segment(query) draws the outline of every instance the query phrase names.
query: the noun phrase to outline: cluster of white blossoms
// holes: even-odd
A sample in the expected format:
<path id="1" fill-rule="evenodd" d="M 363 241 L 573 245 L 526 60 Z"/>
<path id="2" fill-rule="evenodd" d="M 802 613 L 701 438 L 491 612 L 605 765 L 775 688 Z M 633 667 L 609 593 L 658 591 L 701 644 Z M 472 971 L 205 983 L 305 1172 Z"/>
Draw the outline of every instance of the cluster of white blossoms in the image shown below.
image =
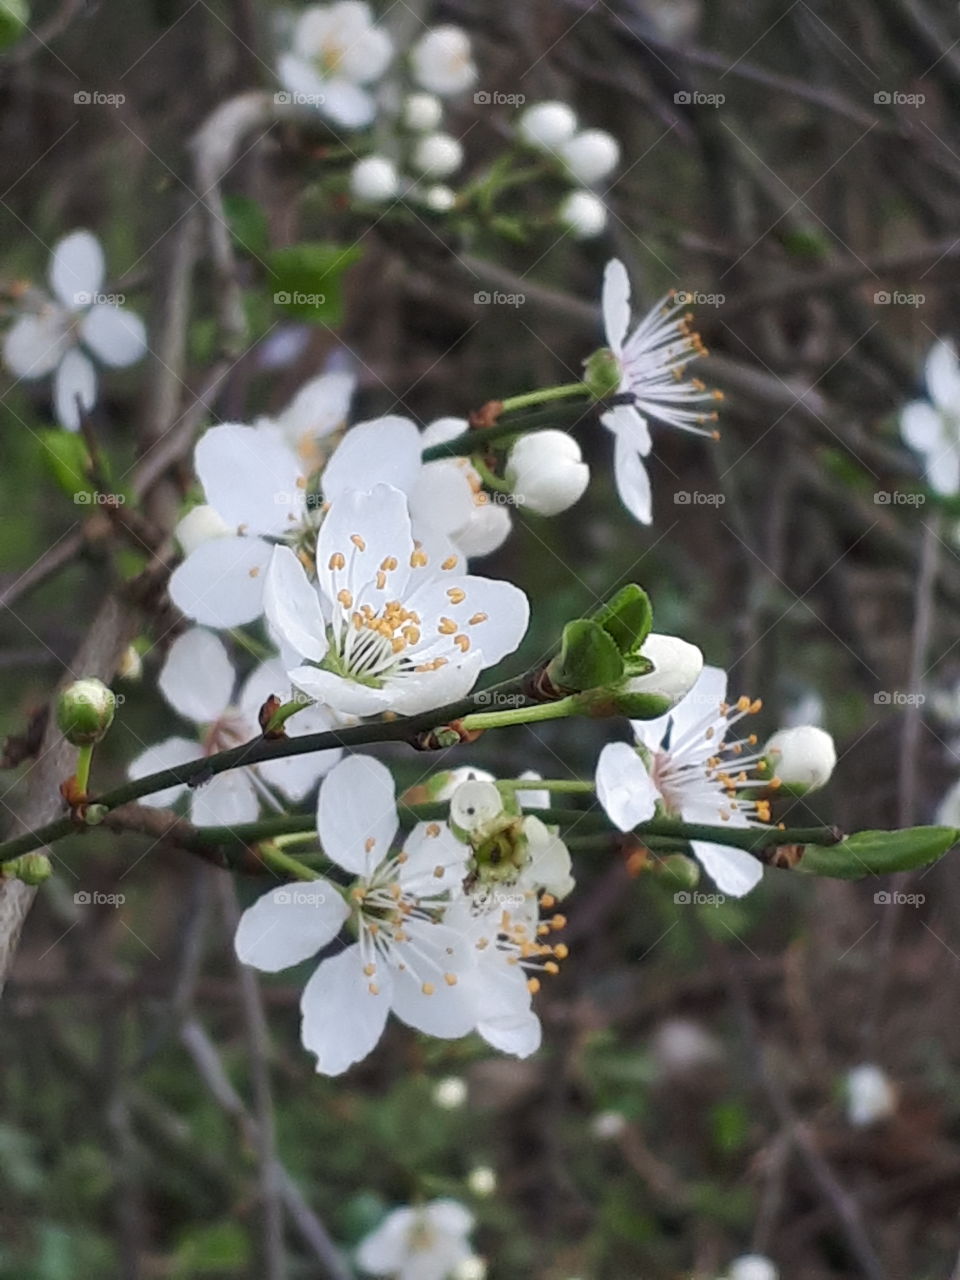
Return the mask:
<path id="1" fill-rule="evenodd" d="M 576 115 L 570 106 L 560 101 L 546 101 L 533 104 L 521 112 L 516 123 L 517 138 L 527 146 L 554 159 L 563 175 L 579 185 L 562 199 L 557 212 L 558 221 L 578 239 L 587 239 L 599 235 L 606 227 L 608 215 L 603 199 L 592 189 L 607 179 L 619 164 L 621 151 L 618 141 L 609 132 L 595 128 L 580 129 Z"/>
<path id="2" fill-rule="evenodd" d="M 50 292 L 28 284 L 14 288 L 17 296 L 13 323 L 4 336 L 2 349 L 3 363 L 16 379 L 32 380 L 53 376 L 52 396 L 56 418 L 67 430 L 78 431 L 81 411 L 90 411 L 97 402 L 98 380 L 94 360 L 113 368 L 127 367 L 139 361 L 147 349 L 145 328 L 139 316 L 120 305 L 120 296 L 104 294 L 105 266 L 101 245 L 92 233 L 79 229 L 60 239 L 53 248 L 48 273 Z"/>
<path id="3" fill-rule="evenodd" d="M 526 1057 L 540 1045 L 540 1024 L 531 1004 L 542 974 L 556 972 L 567 947 L 548 938 L 567 922 L 551 908 L 573 886 L 569 853 L 555 832 L 502 797 L 493 782 L 465 781 L 452 791 L 449 822 L 420 821 L 398 846 L 399 821 L 393 777 L 383 764 L 366 755 L 351 755 L 336 765 L 320 785 L 316 831 L 324 854 L 337 874 L 269 891 L 243 913 L 235 940 L 239 959 L 263 971 L 276 972 L 324 953 L 301 998 L 301 1038 L 323 1074 L 338 1075 L 369 1054 L 381 1037 L 390 1012 L 411 1027 L 440 1038 L 460 1038 L 474 1031 L 503 1052 Z M 342 946 L 336 941 L 344 927 L 354 941 Z"/>
<path id="4" fill-rule="evenodd" d="M 624 833 L 658 815 L 693 824 L 744 828 L 771 823 L 771 796 L 783 787 L 807 792 L 827 783 L 837 757 L 831 737 L 813 725 L 779 731 L 760 749 L 756 735 L 730 732 L 745 717 L 760 711 L 761 703 L 744 697 L 731 704 L 726 701 L 727 674 L 719 668 L 705 666 L 686 694 L 668 714 L 658 719 L 632 722 L 636 743 L 610 743 L 602 749 L 597 768 L 597 795 L 611 821 Z M 763 864 L 749 852 L 707 840 L 690 840 L 692 851 L 723 894 L 739 897 L 750 891 L 762 878 Z"/>
<path id="5" fill-rule="evenodd" d="M 375 1276 L 392 1277 L 396 1280 L 484 1280 L 486 1265 L 472 1253 L 468 1238 L 474 1226 L 474 1217 L 465 1206 L 450 1198 L 439 1198 L 421 1205 L 398 1208 L 387 1215 L 377 1228 L 361 1241 L 356 1254 L 357 1264 L 363 1272 Z"/>

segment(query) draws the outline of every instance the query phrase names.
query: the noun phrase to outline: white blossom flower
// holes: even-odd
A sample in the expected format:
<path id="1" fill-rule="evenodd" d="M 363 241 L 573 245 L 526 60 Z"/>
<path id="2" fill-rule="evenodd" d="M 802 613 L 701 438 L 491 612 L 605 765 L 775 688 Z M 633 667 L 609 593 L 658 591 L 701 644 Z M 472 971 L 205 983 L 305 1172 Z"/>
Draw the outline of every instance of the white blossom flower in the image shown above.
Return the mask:
<path id="1" fill-rule="evenodd" d="M 423 201 L 430 210 L 437 213 L 449 212 L 455 205 L 457 200 L 456 193 L 448 186 L 441 184 L 436 184 L 426 189 L 423 193 Z"/>
<path id="2" fill-rule="evenodd" d="M 485 555 L 497 549 L 511 532 L 511 517 L 505 505 L 491 501 L 483 487 L 481 478 L 467 457 L 452 456 L 424 463 L 411 497 L 411 506 L 422 522 L 431 523 L 449 537 L 463 554 L 470 557 Z M 423 448 L 446 443 L 469 429 L 467 419 L 448 417 L 434 421 L 423 430 L 421 440 Z"/>
<path id="3" fill-rule="evenodd" d="M 437 129 L 443 119 L 443 104 L 435 95 L 426 93 L 414 93 L 407 96 L 403 104 L 402 119 L 407 128 L 415 132 L 427 133 Z"/>
<path id="4" fill-rule="evenodd" d="M 315 549 L 317 528 L 324 512 L 318 495 L 308 492 L 313 469 L 308 435 L 303 430 L 311 418 L 328 430 L 341 400 L 338 385 L 327 381 L 323 398 L 312 393 L 308 403 L 298 396 L 279 419 L 255 427 L 225 423 L 209 429 L 196 445 L 193 462 L 207 501 L 203 516 L 186 517 L 177 534 L 187 536 L 187 558 L 173 573 L 170 583 L 171 600 L 188 617 L 210 627 L 227 628 L 254 621 L 263 612 L 263 586 L 274 543 L 284 542 L 309 561 Z M 419 431 L 409 419 L 391 415 L 356 425 L 348 431 L 324 468 L 320 482 L 324 502 L 353 487 L 368 486 L 382 479 L 411 491 L 421 470 Z M 295 450 L 289 442 L 291 435 L 300 442 Z M 322 379 L 307 385 L 315 392 Z M 225 528 L 217 536 L 217 519 Z"/>
<path id="5" fill-rule="evenodd" d="M 897 1103 L 896 1089 L 884 1071 L 877 1064 L 865 1063 L 850 1069 L 845 1079 L 845 1088 L 848 1122 L 855 1127 L 868 1127 L 890 1117 L 895 1112 Z"/>
<path id="6" fill-rule="evenodd" d="M 433 177 L 447 177 L 460 168 L 463 162 L 463 148 L 460 142 L 448 134 L 440 133 L 431 133 L 421 139 L 414 148 L 412 159 L 415 168 L 421 172 Z"/>
<path id="7" fill-rule="evenodd" d="M 906 443 L 922 455 L 926 479 L 935 492 L 942 495 L 953 495 L 960 491 L 960 364 L 953 344 L 941 338 L 934 344 L 926 360 L 925 378 L 929 401 L 913 401 L 903 408 L 900 420 L 901 432 Z"/>
<path id="8" fill-rule="evenodd" d="M 382 76 L 393 55 L 393 44 L 386 32 L 372 22 L 369 5 L 358 0 L 339 0 L 334 4 L 310 7 L 299 16 L 293 31 L 291 50 L 280 57 L 277 68 L 280 81 L 295 98 L 315 104 L 320 112 L 338 124 L 350 128 L 361 128 L 372 122 L 377 105 L 366 87 Z"/>
<path id="9" fill-rule="evenodd" d="M 566 103 L 558 101 L 546 101 L 531 105 L 521 113 L 518 123 L 518 130 L 523 139 L 532 146 L 549 151 L 554 150 L 572 138 L 577 126 L 577 119 L 573 110 Z"/>
<path id="10" fill-rule="evenodd" d="M 258 738 L 262 732 L 257 713 L 271 695 L 283 696 L 291 686 L 277 658 L 260 664 L 245 681 L 234 699 L 236 675 L 228 654 L 217 635 L 195 627 L 177 638 L 171 647 L 159 677 L 159 689 L 172 708 L 199 729 L 199 738 L 172 737 L 142 752 L 128 767 L 128 777 L 134 779 L 191 762 Z M 256 820 L 263 804 L 276 810 L 282 807 L 274 793 L 287 802 L 303 799 L 323 774 L 332 768 L 341 755 L 339 748 L 274 759 L 220 773 L 190 792 L 190 820 L 199 825 L 232 825 Z M 287 725 L 291 736 L 328 731 L 336 722 L 320 707 L 306 707 Z M 179 784 L 143 798 L 142 803 L 154 807 L 168 807 L 187 791 L 187 784 Z"/>
<path id="11" fill-rule="evenodd" d="M 399 824 L 393 780 L 387 767 L 368 756 L 353 755 L 338 763 L 320 787 L 316 827 L 325 856 L 356 880 L 345 892 L 323 878 L 268 892 L 243 913 L 234 942 L 240 960 L 266 972 L 276 972 L 309 959 L 333 942 L 348 919 L 356 941 L 322 960 L 303 991 L 301 1035 L 305 1047 L 317 1057 L 317 1072 L 336 1076 L 367 1056 L 378 1043 L 390 1012 L 415 1029 L 444 1039 L 466 1036 L 476 1020 L 473 984 L 462 980 L 476 965 L 468 940 L 444 922 L 448 896 L 464 879 L 467 850 L 441 823 L 421 823 L 407 836 L 401 853 L 392 851 Z"/>
<path id="12" fill-rule="evenodd" d="M 350 188 L 353 195 L 360 200 L 372 203 L 383 203 L 396 197 L 399 191 L 399 176 L 396 167 L 392 161 L 385 157 L 377 155 L 372 155 L 356 161 L 350 172 Z"/>
<path id="13" fill-rule="evenodd" d="M 590 239 L 600 234 L 607 224 L 607 210 L 602 200 L 593 193 L 585 190 L 576 190 L 566 196 L 557 210 L 558 220 L 578 239 Z"/>
<path id="14" fill-rule="evenodd" d="M 476 1197 L 483 1198 L 492 1195 L 497 1187 L 497 1178 L 495 1170 L 488 1166 L 477 1166 L 469 1171 L 467 1178 L 467 1184 L 470 1190 Z"/>
<path id="15" fill-rule="evenodd" d="M 48 276 L 53 298 L 37 288 L 26 291 L 17 309 L 17 317 L 3 339 L 3 362 L 16 378 L 37 379 L 53 373 L 53 399 L 57 419 L 67 430 L 79 430 L 78 398 L 86 411 L 96 403 L 97 375 L 90 355 L 109 367 L 126 367 L 138 361 L 146 351 L 146 331 L 140 316 L 110 301 L 101 301 L 105 270 L 103 252 L 98 239 L 88 231 L 75 231 L 58 241 L 53 250 Z"/>
<path id="16" fill-rule="evenodd" d="M 213 507 L 208 504 L 197 504 L 176 524 L 175 536 L 185 556 L 189 556 L 200 545 L 215 538 L 230 535 L 232 530 Z"/>
<path id="17" fill-rule="evenodd" d="M 817 726 L 799 725 L 794 727 L 782 729 L 773 734 L 766 743 L 764 750 L 781 783 L 796 793 L 803 794 L 824 787 L 829 780 L 837 761 L 835 745 L 830 734 Z"/>
<path id="18" fill-rule="evenodd" d="M 598 129 L 590 129 L 579 132 L 561 144 L 559 150 L 572 176 L 585 186 L 591 186 L 610 174 L 620 161 L 620 146 L 616 139 L 606 131 Z"/>
<path id="19" fill-rule="evenodd" d="M 764 752 L 756 750 L 756 736 L 733 740 L 730 729 L 744 716 L 760 710 L 760 704 L 743 697 L 731 707 L 726 702 L 727 675 L 718 668 L 706 667 L 686 697 L 668 714 L 655 720 L 632 722 L 639 751 L 622 742 L 607 744 L 601 753 L 597 773 L 597 796 L 614 825 L 624 832 L 653 817 L 659 805 L 666 814 L 690 823 L 744 827 L 770 822 L 769 801 L 749 798 L 750 789 L 775 787 L 776 781 L 767 776 Z M 763 865 L 747 851 L 707 841 L 691 841 L 692 850 L 724 895 L 743 896 L 762 879 Z"/>
<path id="20" fill-rule="evenodd" d="M 352 373 L 336 371 L 319 375 L 303 385 L 284 409 L 274 417 L 262 416 L 255 421 L 255 427 L 267 429 L 273 428 L 298 455 L 308 472 L 318 468 L 325 459 L 322 444 L 329 436 L 345 427 L 356 385 L 356 378 Z"/>
<path id="21" fill-rule="evenodd" d="M 691 330 L 683 307 L 671 294 L 653 308 L 628 337 L 631 313 L 629 277 L 621 261 L 614 259 L 606 265 L 602 302 L 607 343 L 620 368 L 619 394 L 632 396 L 631 403 L 619 404 L 602 415 L 601 421 L 615 436 L 615 473 L 618 490 L 626 508 L 641 522 L 650 523 L 652 517 L 650 485 L 643 459 L 651 449 L 647 415 L 673 427 L 706 435 L 715 435 L 716 412 L 703 413 L 700 404 L 718 398 L 719 393 L 708 391 L 701 381 L 683 376 L 688 359 L 707 354 L 699 336 Z"/>
<path id="22" fill-rule="evenodd" d="M 430 92 L 442 97 L 460 93 L 471 87 L 476 78 L 476 68 L 472 60 L 472 51 L 469 36 L 460 28 L 450 24 L 428 30 L 414 46 L 410 55 L 413 74 L 418 84 Z"/>
<path id="23" fill-rule="evenodd" d="M 775 1264 L 767 1257 L 757 1254 L 748 1254 L 739 1257 L 731 1262 L 727 1274 L 727 1280 L 779 1280 L 779 1271 Z"/>
<path id="24" fill-rule="evenodd" d="M 541 516 L 554 516 L 569 508 L 583 496 L 590 479 L 589 467 L 583 461 L 579 445 L 568 433 L 557 430 L 545 430 L 524 434 L 511 449 L 507 458 L 505 476 L 518 502 Z"/>
<path id="25" fill-rule="evenodd" d="M 365 716 L 389 711 L 410 715 L 465 696 L 481 671 L 514 650 L 525 633 L 530 612 L 525 594 L 512 584 L 464 574 L 457 553 L 438 560 L 413 534 L 405 494 L 382 483 L 365 492 L 348 490 L 335 497 L 321 526 L 316 553 L 317 583 L 311 583 L 300 560 L 288 546 L 276 546 L 267 577 L 264 606 L 275 634 L 301 661 L 288 675 L 301 691 L 343 713 Z"/>
<path id="26" fill-rule="evenodd" d="M 433 1091 L 433 1100 L 438 1107 L 445 1110 L 457 1110 L 465 1104 L 468 1094 L 467 1083 L 461 1077 L 449 1076 L 438 1081 Z"/>
<path id="27" fill-rule="evenodd" d="M 404 1207 L 392 1211 L 376 1229 L 361 1241 L 357 1253 L 357 1262 L 362 1271 L 377 1276 L 389 1276 L 396 1280 L 448 1280 L 458 1267 L 473 1259 L 468 1237 L 474 1225 L 473 1215 L 462 1205 L 451 1199 L 437 1199 L 417 1207 Z"/>

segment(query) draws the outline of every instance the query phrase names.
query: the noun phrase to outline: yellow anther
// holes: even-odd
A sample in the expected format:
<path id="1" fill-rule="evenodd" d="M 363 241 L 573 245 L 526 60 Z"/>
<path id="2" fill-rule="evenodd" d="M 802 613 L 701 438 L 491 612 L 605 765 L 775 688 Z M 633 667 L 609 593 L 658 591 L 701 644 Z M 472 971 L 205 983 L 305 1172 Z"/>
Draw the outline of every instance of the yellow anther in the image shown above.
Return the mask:
<path id="1" fill-rule="evenodd" d="M 379 570 L 376 576 L 376 588 L 381 591 L 385 589 L 387 576 L 385 571 Z"/>
<path id="2" fill-rule="evenodd" d="M 448 571 L 454 569 L 458 562 L 458 556 L 451 555 L 441 562 L 441 569 Z"/>
<path id="3" fill-rule="evenodd" d="M 471 616 L 468 621 L 468 625 L 478 625 L 488 620 L 488 615 L 483 612 L 478 612 Z"/>
<path id="4" fill-rule="evenodd" d="M 328 563 L 328 567 L 330 571 L 343 570 L 345 567 L 345 558 L 342 553 L 338 552 L 332 554 Z"/>
<path id="5" fill-rule="evenodd" d="M 366 550 L 366 544 L 363 538 L 358 534 L 355 533 L 350 536 L 350 540 L 356 548 L 362 552 Z"/>
<path id="6" fill-rule="evenodd" d="M 530 993 L 536 995 L 540 990 L 541 984 L 537 978 L 530 977 L 527 981 L 527 988 Z"/>
<path id="7" fill-rule="evenodd" d="M 466 599 L 466 593 L 460 588 L 449 588 L 446 593 L 452 604 L 460 604 Z"/>
<path id="8" fill-rule="evenodd" d="M 423 982 L 421 989 L 423 994 L 429 996 L 435 993 L 435 987 L 433 983 L 429 982 Z"/>
<path id="9" fill-rule="evenodd" d="M 467 653 L 470 648 L 470 640 L 466 635 L 461 633 L 455 636 L 454 640 L 454 644 L 460 649 L 462 653 Z"/>
<path id="10" fill-rule="evenodd" d="M 376 965 L 373 963 L 367 963 L 363 968 L 363 972 L 367 977 L 372 977 L 376 970 Z"/>
<path id="11" fill-rule="evenodd" d="M 375 983 L 372 982 L 368 984 L 368 990 L 370 994 L 375 996 L 379 994 L 379 986 Z"/>
<path id="12" fill-rule="evenodd" d="M 380 569 L 384 572 L 390 572 L 396 570 L 398 563 L 396 557 L 388 556 L 381 562 Z"/>
<path id="13" fill-rule="evenodd" d="M 448 972 L 444 974 L 444 980 L 447 985 L 451 987 L 456 985 L 458 980 L 456 974 Z"/>
<path id="14" fill-rule="evenodd" d="M 428 837 L 435 838 L 441 834 L 441 828 L 439 824 L 434 822 L 429 824 L 426 829 L 426 833 Z"/>
<path id="15" fill-rule="evenodd" d="M 339 591 L 336 598 L 343 608 L 347 609 L 351 609 L 353 605 L 353 595 L 345 588 Z"/>
<path id="16" fill-rule="evenodd" d="M 453 635 L 457 630 L 457 624 L 451 619 L 442 616 L 437 628 L 439 633 L 445 635 Z"/>

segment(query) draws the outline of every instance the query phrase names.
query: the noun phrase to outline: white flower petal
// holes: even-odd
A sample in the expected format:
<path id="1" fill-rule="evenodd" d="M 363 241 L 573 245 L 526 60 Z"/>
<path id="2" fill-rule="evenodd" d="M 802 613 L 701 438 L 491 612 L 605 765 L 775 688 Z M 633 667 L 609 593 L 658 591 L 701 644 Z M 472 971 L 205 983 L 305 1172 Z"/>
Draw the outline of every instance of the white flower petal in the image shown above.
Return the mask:
<path id="1" fill-rule="evenodd" d="M 927 388 L 931 398 L 939 409 L 954 415 L 960 414 L 960 367 L 953 344 L 941 339 L 934 344 L 927 358 L 925 371 Z"/>
<path id="2" fill-rule="evenodd" d="M 271 625 L 282 641 L 295 651 L 301 658 L 316 662 L 322 661 L 327 652 L 326 626 L 317 592 L 309 580 L 304 567 L 289 546 L 276 546 L 273 552 L 266 578 L 263 602 L 264 611 Z"/>
<path id="3" fill-rule="evenodd" d="M 952 441 L 939 449 L 927 454 L 925 469 L 928 482 L 934 491 L 945 496 L 951 496 L 960 491 L 960 455 L 957 444 Z"/>
<path id="4" fill-rule="evenodd" d="M 369 490 L 378 484 L 387 484 L 406 493 L 412 492 L 421 468 L 420 454 L 421 450 L 420 432 L 412 421 L 401 416 L 390 415 L 381 418 L 357 424 L 347 432 L 327 463 L 321 480 L 324 498 L 332 502 L 347 490 Z"/>
<path id="5" fill-rule="evenodd" d="M 389 1012 L 393 984 L 391 971 L 385 966 L 378 966 L 375 984 L 377 993 L 370 991 L 371 979 L 363 973 L 364 962 L 358 945 L 354 944 L 338 955 L 322 962 L 304 989 L 301 1001 L 301 1037 L 305 1048 L 317 1056 L 317 1071 L 329 1075 L 339 1075 L 369 1054 L 380 1039 Z"/>
<path id="6" fill-rule="evenodd" d="M 64 313 L 58 307 L 48 306 L 38 314 L 25 314 L 16 320 L 3 338 L 3 361 L 7 368 L 15 377 L 27 379 L 40 378 L 53 372 L 71 346 L 71 338 Z"/>
<path id="7" fill-rule="evenodd" d="M 444 666 L 432 671 L 387 678 L 384 683 L 387 708 L 407 717 L 457 701 L 465 696 L 473 688 L 483 664 L 483 657 L 477 652 L 468 654 L 459 662 L 450 661 Z"/>
<path id="8" fill-rule="evenodd" d="M 691 846 L 695 855 L 723 894 L 738 897 L 745 895 L 759 883 L 763 875 L 763 863 L 745 851 L 704 841 L 692 841 Z"/>
<path id="9" fill-rule="evenodd" d="M 511 533 L 512 523 L 510 513 L 506 505 L 487 500 L 481 503 L 474 503 L 474 508 L 468 524 L 457 532 L 455 539 L 457 545 L 464 555 L 471 557 L 477 557 L 489 554 L 498 549 Z"/>
<path id="10" fill-rule="evenodd" d="M 602 294 L 602 304 L 605 333 L 608 346 L 617 354 L 621 353 L 630 321 L 630 282 L 628 273 L 623 263 L 617 259 L 612 259 L 605 266 Z"/>
<path id="11" fill-rule="evenodd" d="M 366 90 L 344 78 L 335 78 L 327 81 L 324 87 L 321 108 L 322 112 L 336 123 L 346 128 L 355 129 L 364 128 L 373 121 L 376 111 L 375 99 Z"/>
<path id="12" fill-rule="evenodd" d="M 463 979 L 474 963 L 469 942 L 460 934 L 442 924 L 411 919 L 403 927 L 411 939 L 409 962 L 406 969 L 394 973 L 391 1009 L 402 1021 L 422 1032 L 441 1038 L 459 1038 L 473 1030 L 475 1019 L 474 1006 L 468 984 Z M 448 984 L 446 974 L 455 980 Z M 407 956 L 402 944 L 399 949 Z"/>
<path id="13" fill-rule="evenodd" d="M 237 956 L 244 963 L 265 972 L 277 972 L 300 963 L 314 955 L 336 937 L 349 912 L 341 894 L 323 879 L 278 888 L 264 894 L 241 915 L 234 943 Z"/>
<path id="14" fill-rule="evenodd" d="M 705 666 L 684 697 L 680 699 L 670 714 L 673 722 L 672 741 L 676 742 L 706 721 L 709 716 L 719 716 L 721 704 L 726 701 L 728 680 L 726 672 L 720 667 Z M 661 637 L 678 645 L 686 643 L 675 637 Z M 665 647 L 663 661 L 666 667 L 668 660 L 668 652 Z M 650 653 L 656 663 L 657 654 Z"/>
<path id="15" fill-rule="evenodd" d="M 262 614 L 264 585 L 273 547 L 259 538 L 230 536 L 212 539 L 198 546 L 174 572 L 170 579 L 169 592 L 174 604 L 188 617 L 204 625 L 222 629 L 230 628 L 254 621 Z"/>
<path id="16" fill-rule="evenodd" d="M 452 536 L 468 526 L 475 509 L 474 493 L 468 478 L 469 466 L 464 460 L 442 459 L 427 463 L 421 467 L 415 484 L 410 494 L 410 511 L 414 522 Z"/>
<path id="17" fill-rule="evenodd" d="M 302 800 L 323 776 L 335 765 L 342 755 L 340 747 L 299 755 L 292 755 L 262 762 L 256 766 L 258 775 L 271 786 L 279 790 L 290 801 Z M 289 698 L 291 685 L 282 662 L 275 657 L 258 666 L 247 679 L 239 697 L 240 709 L 253 724 L 257 724 L 259 710 L 272 694 L 284 701 Z M 287 721 L 285 726 L 288 738 L 324 732 L 336 727 L 336 722 L 326 709 L 318 706 L 306 706 Z"/>
<path id="18" fill-rule="evenodd" d="M 53 396 L 56 415 L 61 424 L 69 431 L 78 431 L 80 426 L 79 402 L 87 412 L 96 404 L 97 376 L 93 365 L 89 359 L 79 351 L 73 349 L 67 351 L 56 370 L 54 377 Z"/>
<path id="19" fill-rule="evenodd" d="M 597 797 L 611 821 L 623 832 L 629 831 L 642 822 L 649 820 L 654 814 L 659 793 L 644 764 L 635 750 L 625 742 L 608 743 L 600 753 L 596 777 Z"/>
<path id="20" fill-rule="evenodd" d="M 357 1250 L 356 1259 L 361 1270 L 375 1276 L 391 1276 L 399 1272 L 405 1265 L 410 1255 L 410 1239 L 417 1226 L 419 1214 L 413 1208 L 403 1207 L 390 1213 L 377 1228 L 362 1240 Z"/>
<path id="21" fill-rule="evenodd" d="M 406 838 L 402 849 L 407 858 L 401 867 L 398 878 L 406 896 L 423 897 L 436 894 L 446 890 L 459 890 L 467 873 L 467 862 L 471 852 L 467 845 L 458 840 L 445 823 L 421 822 L 416 825 Z"/>
<path id="22" fill-rule="evenodd" d="M 925 401 L 916 401 L 908 404 L 901 410 L 900 421 L 901 434 L 908 445 L 921 453 L 926 453 L 935 449 L 941 437 L 943 428 L 943 420 L 939 411 Z"/>
<path id="23" fill-rule="evenodd" d="M 320 107 L 326 94 L 327 82 L 308 59 L 294 54 L 283 53 L 278 59 L 277 72 L 279 81 L 289 93 L 302 101 L 307 99 L 314 105 Z"/>
<path id="24" fill-rule="evenodd" d="M 198 760 L 204 755 L 200 743 L 176 735 L 146 749 L 127 766 L 127 776 L 132 780 L 138 780 L 160 771 L 169 769 Z M 140 798 L 138 802 L 149 807 L 169 808 L 186 789 L 186 783 L 180 783 Z"/>
<path id="25" fill-rule="evenodd" d="M 486 951 L 476 972 L 476 1030 L 485 1041 L 500 1051 L 521 1058 L 529 1057 L 539 1048 L 541 1041 L 541 1025 L 532 1007 L 532 999 L 523 969 L 518 965 L 510 965 L 505 954 L 491 950 Z"/>
<path id="26" fill-rule="evenodd" d="M 309 666 L 299 666 L 289 670 L 289 676 L 293 685 L 304 694 L 341 715 L 365 717 L 376 715 L 395 708 L 389 691 L 368 686 L 332 672 Z"/>
<path id="27" fill-rule="evenodd" d="M 322 439 L 343 425 L 348 414 L 356 383 L 355 375 L 345 372 L 333 372 L 318 376 L 305 384 L 274 421 L 295 448 L 303 441 L 308 443 Z"/>
<path id="28" fill-rule="evenodd" d="M 340 494 L 332 503 L 321 528 L 317 551 L 317 570 L 319 583 L 327 601 L 335 601 L 341 591 L 346 590 L 352 598 L 352 610 L 368 602 L 377 614 L 389 600 L 403 599 L 410 570 L 410 558 L 413 548 L 406 498 L 401 491 L 389 485 L 380 484 L 366 492 L 349 490 Z M 398 566 L 388 573 L 383 588 L 377 588 L 377 576 L 384 561 L 393 558 Z"/>
<path id="29" fill-rule="evenodd" d="M 641 456 L 646 457 L 651 452 L 652 444 L 648 423 L 646 419 L 633 404 L 619 404 L 601 414 L 601 423 L 615 435 L 624 439 L 624 443 L 638 452 Z"/>
<path id="30" fill-rule="evenodd" d="M 641 455 L 634 444 L 629 441 L 624 434 L 618 433 L 615 437 L 615 453 L 614 464 L 616 485 L 622 501 L 630 513 L 643 524 L 650 524 L 652 520 L 652 503 L 649 477 Z"/>
<path id="31" fill-rule="evenodd" d="M 458 633 L 466 636 L 470 643 L 468 653 L 477 648 L 482 654 L 484 668 L 492 666 L 517 648 L 525 634 L 529 620 L 529 603 L 524 592 L 509 582 L 470 575 L 442 574 L 419 588 L 407 601 L 407 607 L 419 613 L 423 623 L 423 638 L 416 652 L 425 656 L 441 649 L 446 653 L 450 640 L 438 630 L 445 618 L 457 623 Z"/>
<path id="32" fill-rule="evenodd" d="M 102 249 L 97 238 L 90 231 L 78 230 L 60 239 L 54 247 L 48 278 L 54 294 L 69 310 L 76 311 L 90 305 L 93 294 L 99 292 L 104 278 L 104 261 Z"/>
<path id="33" fill-rule="evenodd" d="M 321 785 L 317 814 L 318 832 L 325 855 L 354 875 L 366 875 L 388 856 L 399 825 L 393 778 L 386 766 L 369 756 L 353 755 L 341 761 L 330 773 Z"/>
<path id="34" fill-rule="evenodd" d="M 125 367 L 133 364 L 142 358 L 147 348 L 146 328 L 140 316 L 122 307 L 110 305 L 95 305 L 87 312 L 80 323 L 80 333 L 83 343 L 105 364 L 112 367 Z"/>
<path id="35" fill-rule="evenodd" d="M 259 815 L 260 807 L 259 798 L 247 769 L 227 770 L 215 776 L 192 792 L 190 804 L 190 819 L 196 826 L 232 826 L 255 821 Z"/>
<path id="36" fill-rule="evenodd" d="M 218 719 L 230 703 L 235 681 L 234 669 L 224 646 L 217 636 L 201 628 L 193 628 L 178 637 L 172 644 L 158 679 L 159 689 L 170 705 L 181 715 L 200 724 L 208 724 Z"/>
<path id="37" fill-rule="evenodd" d="M 207 500 L 229 525 L 243 532 L 276 535 L 288 532 L 306 509 L 305 482 L 297 455 L 275 432 L 236 424 L 223 424 L 209 429 L 198 442 L 195 452 L 195 467 Z"/>

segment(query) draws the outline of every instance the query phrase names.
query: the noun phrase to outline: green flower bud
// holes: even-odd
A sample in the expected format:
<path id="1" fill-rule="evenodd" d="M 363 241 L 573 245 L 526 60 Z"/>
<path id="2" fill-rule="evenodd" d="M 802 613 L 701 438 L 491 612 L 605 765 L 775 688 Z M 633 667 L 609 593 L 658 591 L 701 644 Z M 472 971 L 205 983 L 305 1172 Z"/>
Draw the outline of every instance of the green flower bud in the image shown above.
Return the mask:
<path id="1" fill-rule="evenodd" d="M 622 378 L 622 368 L 619 360 L 610 348 L 601 348 L 590 355 L 584 362 L 584 381 L 595 399 L 602 400 L 616 393 L 620 386 Z"/>
<path id="2" fill-rule="evenodd" d="M 672 888 L 691 890 L 698 886 L 701 874 L 699 865 L 693 858 L 681 853 L 673 853 L 649 864 L 650 872 Z"/>
<path id="3" fill-rule="evenodd" d="M 24 883 L 33 886 L 39 885 L 52 876 L 52 867 L 49 857 L 45 854 L 38 852 L 32 852 L 21 856 L 4 865 L 3 870 L 5 877 L 18 879 Z"/>
<path id="4" fill-rule="evenodd" d="M 99 742 L 105 735 L 113 721 L 116 704 L 115 694 L 97 678 L 85 678 L 74 682 L 60 694 L 57 704 L 57 723 L 67 741 L 76 746 L 86 746 Z"/>

